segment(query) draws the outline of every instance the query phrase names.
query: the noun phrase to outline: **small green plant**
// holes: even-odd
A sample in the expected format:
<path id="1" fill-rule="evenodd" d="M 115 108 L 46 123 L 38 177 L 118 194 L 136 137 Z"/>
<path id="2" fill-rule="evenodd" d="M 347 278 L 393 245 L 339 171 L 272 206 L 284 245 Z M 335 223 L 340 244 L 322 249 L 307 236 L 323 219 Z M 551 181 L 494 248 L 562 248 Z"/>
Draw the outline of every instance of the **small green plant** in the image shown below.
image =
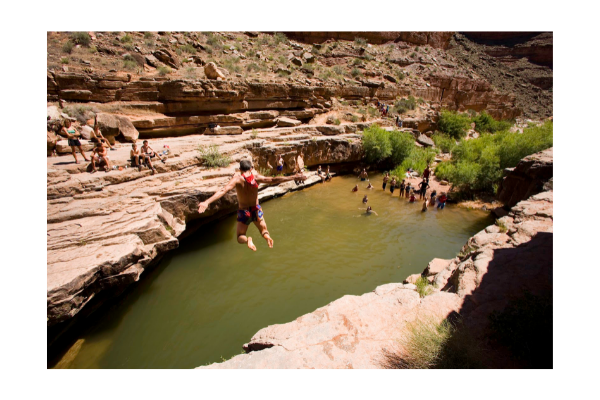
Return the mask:
<path id="1" fill-rule="evenodd" d="M 144 35 L 144 39 L 154 39 L 154 34 L 153 34 L 150 32 L 145 32 Z"/>
<path id="2" fill-rule="evenodd" d="M 355 44 L 359 46 L 363 47 L 367 45 L 367 39 L 360 37 L 356 37 L 354 40 Z"/>
<path id="3" fill-rule="evenodd" d="M 460 258 L 464 257 L 468 255 L 475 250 L 476 250 L 476 248 L 469 245 L 465 248 L 464 248 L 457 254 Z"/>
<path id="4" fill-rule="evenodd" d="M 356 78 L 361 76 L 363 75 L 360 69 L 359 69 L 355 67 L 355 68 L 352 69 L 351 72 L 352 77 Z"/>
<path id="5" fill-rule="evenodd" d="M 274 45 L 277 46 L 281 43 L 287 44 L 290 42 L 285 34 L 276 32 L 275 34 L 274 32 L 273 39 Z"/>
<path id="6" fill-rule="evenodd" d="M 171 68 L 166 66 L 159 66 L 157 69 L 160 76 L 164 76 L 171 73 Z"/>
<path id="7" fill-rule="evenodd" d="M 417 102 L 413 96 L 412 95 L 405 99 L 401 99 L 396 101 L 394 105 L 393 111 L 397 112 L 395 113 L 403 114 L 409 110 L 414 110 L 416 106 Z"/>
<path id="8" fill-rule="evenodd" d="M 257 139 L 258 137 L 258 132 L 257 130 L 253 128 L 251 132 L 251 135 L 252 139 Z"/>
<path id="9" fill-rule="evenodd" d="M 120 38 L 120 42 L 123 43 L 131 43 L 133 40 L 132 36 L 127 33 L 122 37 Z"/>
<path id="10" fill-rule="evenodd" d="M 68 41 L 64 43 L 62 47 L 62 51 L 65 53 L 71 54 L 74 47 L 73 41 L 69 40 Z"/>
<path id="11" fill-rule="evenodd" d="M 240 62 L 240 58 L 238 57 L 229 57 L 223 60 L 223 67 L 227 69 L 230 73 L 237 73 L 241 72 Z"/>
<path id="12" fill-rule="evenodd" d="M 61 64 L 69 64 L 70 61 L 68 57 L 62 57 L 60 61 L 61 61 Z"/>
<path id="13" fill-rule="evenodd" d="M 91 46 L 90 46 L 88 51 L 90 52 L 88 53 L 94 54 L 98 52 L 97 47 L 93 45 Z"/>
<path id="14" fill-rule="evenodd" d="M 218 145 L 214 144 L 209 146 L 199 146 L 198 148 L 203 164 L 209 168 L 224 167 L 228 166 L 232 161 L 230 157 L 220 152 Z"/>
<path id="15" fill-rule="evenodd" d="M 75 44 L 79 44 L 83 46 L 89 46 L 91 39 L 90 35 L 86 32 L 73 32 L 71 35 L 71 39 Z"/>
<path id="16" fill-rule="evenodd" d="M 416 53 L 414 52 L 413 51 L 410 55 L 411 58 L 415 58 L 416 57 Z"/>
<path id="17" fill-rule="evenodd" d="M 83 239 L 81 239 L 78 244 L 79 246 L 83 246 L 87 245 L 87 242 Z"/>
<path id="18" fill-rule="evenodd" d="M 135 60 L 131 60 L 125 59 L 123 62 L 123 69 L 126 70 L 131 71 L 136 70 L 137 66 L 138 66 L 136 61 Z"/>
<path id="19" fill-rule="evenodd" d="M 468 129 L 469 129 L 471 121 L 470 117 L 466 114 L 459 113 L 447 110 L 442 110 L 438 123 L 439 127 L 441 131 L 456 139 L 459 139 L 465 137 Z"/>
<path id="20" fill-rule="evenodd" d="M 420 297 L 423 298 L 432 293 L 433 291 L 433 287 L 429 282 L 427 278 L 428 277 L 420 276 L 415 283 L 418 292 Z"/>
<path id="21" fill-rule="evenodd" d="M 336 125 L 340 125 L 341 123 L 341 121 L 337 118 L 334 119 L 334 124 Z"/>
<path id="22" fill-rule="evenodd" d="M 502 233 L 506 233 L 508 229 L 506 225 L 503 220 L 497 219 L 496 218 L 495 224 L 499 227 L 499 231 Z"/>
<path id="23" fill-rule="evenodd" d="M 355 123 L 359 121 L 359 117 L 357 115 L 353 114 L 352 114 L 351 118 L 351 122 Z"/>

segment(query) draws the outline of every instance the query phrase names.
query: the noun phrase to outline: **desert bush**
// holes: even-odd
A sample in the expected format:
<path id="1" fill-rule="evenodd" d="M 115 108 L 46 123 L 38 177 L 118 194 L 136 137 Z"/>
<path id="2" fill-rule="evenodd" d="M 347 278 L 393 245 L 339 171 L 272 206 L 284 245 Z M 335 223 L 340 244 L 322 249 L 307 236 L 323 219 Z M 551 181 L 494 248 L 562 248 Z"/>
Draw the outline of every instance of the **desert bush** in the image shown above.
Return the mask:
<path id="1" fill-rule="evenodd" d="M 340 119 L 336 118 L 334 120 L 334 124 L 336 125 L 340 125 L 341 123 Z"/>
<path id="2" fill-rule="evenodd" d="M 192 54 L 196 54 L 197 52 L 197 50 L 190 44 L 186 44 L 180 47 L 180 49 L 185 53 Z"/>
<path id="3" fill-rule="evenodd" d="M 157 69 L 158 72 L 160 76 L 164 76 L 171 73 L 171 68 L 166 66 L 159 66 Z"/>
<path id="4" fill-rule="evenodd" d="M 150 32 L 145 32 L 144 35 L 144 39 L 154 39 L 154 34 Z"/>
<path id="5" fill-rule="evenodd" d="M 258 72 L 261 70 L 260 66 L 256 63 L 251 63 L 247 65 L 246 70 L 249 72 Z"/>
<path id="6" fill-rule="evenodd" d="M 435 144 L 438 149 L 445 153 L 451 153 L 456 146 L 456 141 L 452 138 L 447 135 L 440 133 L 436 131 L 431 137 Z"/>
<path id="7" fill-rule="evenodd" d="M 125 35 L 120 38 L 120 42 L 123 43 L 131 43 L 133 40 L 132 36 L 127 33 Z"/>
<path id="8" fill-rule="evenodd" d="M 94 107 L 90 106 L 77 104 L 69 105 L 64 108 L 64 112 L 71 117 L 76 118 L 80 123 L 84 123 L 88 120 L 93 118 L 98 111 L 98 109 Z"/>
<path id="9" fill-rule="evenodd" d="M 471 120 L 468 115 L 450 111 L 448 110 L 442 110 L 438 123 L 439 127 L 441 131 L 456 139 L 463 138 L 466 134 L 470 126 Z"/>
<path id="10" fill-rule="evenodd" d="M 63 52 L 66 53 L 70 54 L 72 52 L 74 45 L 72 41 L 70 40 L 69 40 L 63 44 L 62 49 Z"/>
<path id="11" fill-rule="evenodd" d="M 352 114 L 351 119 L 350 118 L 351 122 L 355 123 L 359 121 L 358 115 L 357 117 L 355 114 Z"/>
<path id="12" fill-rule="evenodd" d="M 389 137 L 392 149 L 392 153 L 390 157 L 393 164 L 396 165 L 400 164 L 407 158 L 408 158 L 415 147 L 414 140 L 413 136 L 407 132 L 393 131 L 389 133 Z"/>
<path id="13" fill-rule="evenodd" d="M 361 70 L 355 67 L 355 68 L 352 69 L 351 72 L 352 77 L 356 78 L 362 76 L 362 74 Z"/>
<path id="14" fill-rule="evenodd" d="M 407 325 L 407 331 L 399 341 L 402 351 L 383 350 L 383 358 L 380 363 L 383 368 L 398 369 L 453 369 L 482 368 L 484 355 L 479 345 L 468 332 L 460 320 L 453 323 L 446 319 L 440 322 L 433 317 L 424 316 Z"/>
<path id="15" fill-rule="evenodd" d="M 90 35 L 86 32 L 75 32 L 71 33 L 71 39 L 75 44 L 79 44 L 83 46 L 89 46 L 91 39 Z"/>
<path id="16" fill-rule="evenodd" d="M 422 276 L 420 276 L 416 281 L 415 283 L 416 289 L 419 294 L 419 295 L 422 299 L 433 292 L 433 288 L 426 277 Z"/>
<path id="17" fill-rule="evenodd" d="M 356 37 L 354 40 L 355 44 L 359 46 L 366 46 L 367 44 L 367 39 L 360 37 Z"/>
<path id="18" fill-rule="evenodd" d="M 273 41 L 275 46 L 277 46 L 281 43 L 288 44 L 289 42 L 289 40 L 286 35 L 282 33 L 277 32 L 273 34 Z"/>
<path id="19" fill-rule="evenodd" d="M 69 64 L 70 61 L 68 57 L 62 57 L 60 61 L 61 61 L 61 64 Z"/>
<path id="20" fill-rule="evenodd" d="M 90 54 L 94 54 L 98 52 L 97 47 L 93 45 L 91 46 L 90 46 L 88 50 Z"/>
<path id="21" fill-rule="evenodd" d="M 414 146 L 411 150 L 407 157 L 403 160 L 401 164 L 394 169 L 393 173 L 397 176 L 402 176 L 407 170 L 411 168 L 421 174 L 430 163 L 434 160 L 436 154 L 435 150 L 431 149 Z"/>
<path id="22" fill-rule="evenodd" d="M 497 121 L 490 115 L 483 110 L 479 115 L 473 118 L 472 120 L 475 124 L 475 129 L 479 132 L 486 132 L 493 133 L 504 130 L 508 130 L 513 124 L 509 121 L 504 120 L 500 121 Z"/>
<path id="23" fill-rule="evenodd" d="M 435 168 L 435 175 L 438 179 L 451 181 L 451 177 L 453 177 L 455 172 L 456 166 L 451 162 L 443 162 L 438 164 Z"/>
<path id="24" fill-rule="evenodd" d="M 237 73 L 241 72 L 240 59 L 239 57 L 229 57 L 223 60 L 223 67 L 227 69 L 229 72 L 233 73 Z"/>
<path id="25" fill-rule="evenodd" d="M 218 36 L 211 32 L 207 32 L 205 33 L 204 33 L 206 37 L 206 42 L 207 44 L 215 49 L 221 49 L 222 47 L 221 39 Z"/>
<path id="26" fill-rule="evenodd" d="M 136 69 L 138 65 L 136 61 L 134 60 L 125 59 L 123 62 L 123 69 L 125 70 L 132 71 Z"/>
<path id="27" fill-rule="evenodd" d="M 406 99 L 402 99 L 398 100 L 395 102 L 393 110 L 398 113 L 402 114 L 409 110 L 414 110 L 416 106 L 416 99 L 411 95 Z"/>
<path id="28" fill-rule="evenodd" d="M 209 168 L 223 167 L 227 167 L 232 161 L 230 157 L 220 152 L 218 145 L 214 144 L 209 146 L 199 146 L 197 150 L 199 151 L 203 164 Z"/>

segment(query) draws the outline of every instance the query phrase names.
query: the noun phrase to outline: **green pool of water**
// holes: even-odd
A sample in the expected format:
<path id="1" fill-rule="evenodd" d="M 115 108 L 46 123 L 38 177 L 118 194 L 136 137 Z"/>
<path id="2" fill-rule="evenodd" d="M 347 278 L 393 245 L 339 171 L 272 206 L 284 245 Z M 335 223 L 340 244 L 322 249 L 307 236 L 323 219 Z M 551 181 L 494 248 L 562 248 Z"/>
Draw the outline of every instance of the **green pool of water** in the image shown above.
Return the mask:
<path id="1" fill-rule="evenodd" d="M 79 339 L 56 366 L 75 368 L 190 368 L 221 361 L 240 353 L 243 345 L 260 329 L 272 324 L 289 322 L 346 294 L 361 295 L 382 284 L 401 281 L 411 274 L 421 273 L 431 258 L 453 258 L 470 236 L 487 226 L 492 221 L 487 213 L 448 206 L 443 210 L 421 211 L 421 204 L 408 202 L 381 190 L 381 175 L 370 177 L 376 190 L 365 190 L 366 184 L 351 176 L 337 177 L 332 181 L 264 203 L 263 207 L 268 228 L 274 240 L 274 248 L 270 250 L 253 225 L 248 229 L 259 250 L 254 253 L 236 242 L 234 215 L 206 226 L 183 242 L 179 248 L 166 256 L 158 267 L 145 275 L 139 284 L 82 333 Z M 369 203 L 379 215 L 365 215 L 361 209 L 364 193 L 369 195 Z M 358 193 L 349 192 L 357 182 L 360 188 Z"/>

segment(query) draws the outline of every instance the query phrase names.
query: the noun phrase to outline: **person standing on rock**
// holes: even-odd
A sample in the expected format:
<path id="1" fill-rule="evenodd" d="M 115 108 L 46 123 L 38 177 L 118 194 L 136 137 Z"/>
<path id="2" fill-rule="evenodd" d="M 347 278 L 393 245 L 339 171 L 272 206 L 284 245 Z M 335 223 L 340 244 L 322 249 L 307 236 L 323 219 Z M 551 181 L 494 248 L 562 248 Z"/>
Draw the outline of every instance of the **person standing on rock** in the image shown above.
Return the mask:
<path id="1" fill-rule="evenodd" d="M 75 128 L 71 128 L 71 120 L 65 120 L 65 126 L 61 129 L 61 133 L 68 138 L 68 144 L 71 148 L 76 163 L 79 164 L 76 154 L 76 148 L 78 148 L 82 155 L 85 161 L 91 161 L 86 156 L 83 150 L 81 143 L 79 139 L 81 135 Z"/>
<path id="2" fill-rule="evenodd" d="M 258 200 L 258 189 L 259 183 L 272 184 L 277 184 L 293 180 L 298 181 L 302 181 L 306 180 L 306 176 L 301 173 L 286 177 L 282 176 L 278 177 L 265 177 L 253 170 L 253 163 L 249 160 L 242 160 L 240 163 L 240 173 L 236 173 L 226 186 L 217 191 L 214 195 L 199 204 L 198 210 L 200 214 L 204 213 L 210 204 L 223 197 L 226 193 L 235 188 L 238 200 L 237 227 L 237 241 L 241 244 L 246 244 L 251 250 L 256 251 L 256 248 L 251 237 L 246 235 L 248 227 L 252 221 L 256 225 L 264 239 L 267 241 L 269 248 L 273 248 L 273 240 L 268 232 L 262 209 Z"/>
<path id="3" fill-rule="evenodd" d="M 383 183 L 382 187 L 384 191 L 385 191 L 387 183 L 388 182 L 390 178 L 389 177 L 389 173 L 386 172 L 385 176 L 383 178 Z"/>
<path id="4" fill-rule="evenodd" d="M 298 174 L 302 174 L 304 171 L 305 170 L 302 151 L 299 151 L 297 158 L 296 169 L 295 167 L 294 173 Z M 297 181 L 296 179 L 295 182 L 298 186 L 299 182 L 298 179 Z"/>
<path id="5" fill-rule="evenodd" d="M 284 161 L 282 155 L 279 155 L 277 162 L 277 172 L 278 174 L 282 174 L 283 172 Z"/>

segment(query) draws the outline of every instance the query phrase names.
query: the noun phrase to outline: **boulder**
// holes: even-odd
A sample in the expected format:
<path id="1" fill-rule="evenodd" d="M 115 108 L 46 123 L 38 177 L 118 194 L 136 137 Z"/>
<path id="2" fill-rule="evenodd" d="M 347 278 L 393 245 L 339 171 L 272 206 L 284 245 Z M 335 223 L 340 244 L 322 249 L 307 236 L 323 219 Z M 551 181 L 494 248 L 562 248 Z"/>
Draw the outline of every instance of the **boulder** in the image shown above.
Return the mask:
<path id="1" fill-rule="evenodd" d="M 302 122 L 295 119 L 285 117 L 281 117 L 277 119 L 277 126 L 280 127 L 295 127 L 300 125 L 301 123 Z"/>
<path id="2" fill-rule="evenodd" d="M 384 79 L 385 79 L 393 83 L 397 83 L 397 82 L 396 78 L 390 75 L 386 74 L 383 75 Z"/>
<path id="3" fill-rule="evenodd" d="M 309 63 L 313 63 L 315 60 L 315 58 L 313 54 L 309 52 L 307 52 L 303 54 L 303 59 L 304 57 L 305 62 Z"/>
<path id="4" fill-rule="evenodd" d="M 50 120 L 58 120 L 62 119 L 61 117 L 61 113 L 57 106 L 48 106 L 47 109 L 47 116 L 50 117 Z"/>
<path id="5" fill-rule="evenodd" d="M 291 63 L 298 66 L 302 66 L 302 61 L 297 57 L 295 57 L 290 60 Z"/>
<path id="6" fill-rule="evenodd" d="M 80 132 L 82 136 L 82 138 L 86 140 L 90 140 L 94 135 L 92 127 L 91 127 L 88 125 L 83 125 L 85 126 L 81 127 Z"/>
<path id="7" fill-rule="evenodd" d="M 243 129 L 239 126 L 228 126 L 224 127 L 218 127 L 214 129 L 214 132 L 208 130 L 204 133 L 206 134 L 221 135 L 228 135 L 241 134 L 243 133 Z"/>
<path id="8" fill-rule="evenodd" d="M 205 65 L 204 70 L 206 77 L 209 79 L 223 80 L 225 79 L 225 75 L 220 71 L 214 62 L 210 62 Z"/>
<path id="9" fill-rule="evenodd" d="M 97 119 L 102 135 L 104 136 L 112 143 L 111 137 L 113 138 L 121 135 L 126 142 L 135 142 L 139 137 L 139 133 L 132 123 L 127 117 L 118 115 L 103 113 L 97 113 Z"/>
<path id="10" fill-rule="evenodd" d="M 147 64 L 155 68 L 156 68 L 160 65 L 158 60 L 154 55 L 150 54 L 149 54 L 145 56 L 145 60 Z"/>
<path id="11" fill-rule="evenodd" d="M 159 60 L 165 64 L 175 69 L 178 69 L 179 65 L 179 61 L 176 55 L 173 54 L 166 49 L 162 48 L 164 49 L 159 49 L 153 52 L 152 54 Z"/>
<path id="12" fill-rule="evenodd" d="M 331 126 L 327 125 L 323 125 L 321 126 L 316 126 L 315 128 L 324 135 L 329 136 L 345 134 L 345 128 L 342 126 L 337 126 L 335 125 Z"/>
<path id="13" fill-rule="evenodd" d="M 57 136 L 53 131 L 48 130 L 47 133 L 47 155 L 51 155 L 56 145 L 58 137 Z"/>
<path id="14" fill-rule="evenodd" d="M 428 277 L 436 275 L 443 270 L 449 265 L 452 260 L 436 258 L 434 258 L 428 265 L 423 272 L 423 275 Z"/>
<path id="15" fill-rule="evenodd" d="M 421 276 L 421 274 L 413 274 L 409 276 L 402 282 L 405 284 L 414 284 Z"/>
<path id="16" fill-rule="evenodd" d="M 433 147 L 434 145 L 434 143 L 432 139 L 428 137 L 424 134 L 420 134 L 417 139 L 417 142 L 425 146 Z"/>

